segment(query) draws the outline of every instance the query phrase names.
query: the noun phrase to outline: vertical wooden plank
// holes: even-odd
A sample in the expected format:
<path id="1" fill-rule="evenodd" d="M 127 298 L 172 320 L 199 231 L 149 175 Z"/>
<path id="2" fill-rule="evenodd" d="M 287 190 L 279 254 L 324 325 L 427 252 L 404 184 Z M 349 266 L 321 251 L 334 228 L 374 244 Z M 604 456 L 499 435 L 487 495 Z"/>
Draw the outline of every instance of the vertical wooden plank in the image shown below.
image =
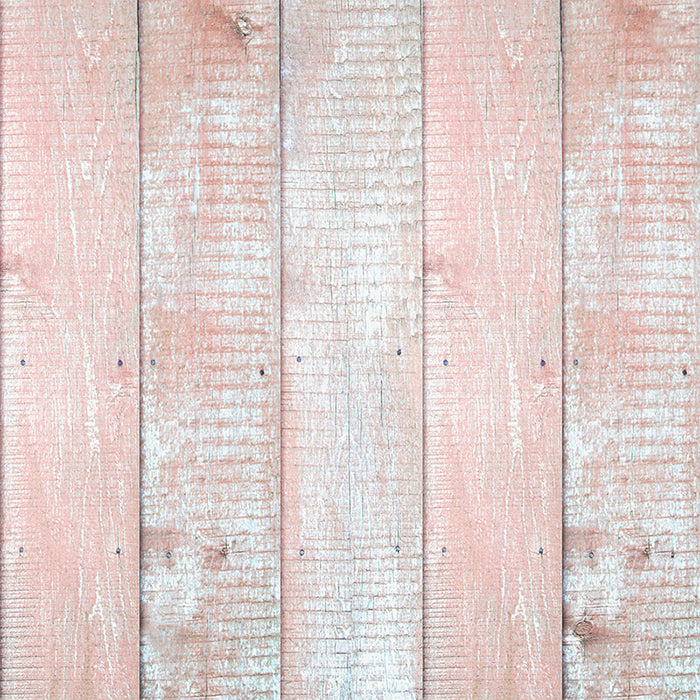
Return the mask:
<path id="1" fill-rule="evenodd" d="M 569 698 L 696 698 L 700 684 L 700 610 L 697 585 L 700 569 L 698 475 L 700 408 L 698 387 L 699 193 L 700 6 L 695 0 L 655 1 L 564 0 L 565 285 L 565 695 Z"/>
<path id="2" fill-rule="evenodd" d="M 425 697 L 439 698 L 555 698 L 561 691 L 561 364 L 560 123 L 558 97 L 559 5 L 551 0 L 491 3 L 426 0 L 424 42 L 425 234 L 425 555 Z"/>
<path id="3" fill-rule="evenodd" d="M 7 698 L 138 698 L 138 575 L 139 568 L 138 487 L 138 248 L 137 240 L 138 152 L 136 101 L 137 18 L 135 1 L 71 0 L 54 3 L 7 0 L 1 7 L 0 145 L 2 250 L 0 312 L 1 403 L 0 564 L 0 692 Z"/>
<path id="4" fill-rule="evenodd" d="M 283 403 L 282 410 L 283 514 L 282 554 L 283 612 L 282 689 L 287 698 L 419 697 L 421 688 L 422 502 L 421 107 L 421 17 L 419 0 L 327 2 L 323 0 L 285 0 L 282 7 L 282 186 L 283 275 L 282 310 Z"/>
<path id="5" fill-rule="evenodd" d="M 144 0 L 140 3 L 142 195 L 142 410 L 143 414 L 142 539 L 142 697 L 273 698 L 280 693 L 279 532 L 279 38 L 278 2 Z"/>

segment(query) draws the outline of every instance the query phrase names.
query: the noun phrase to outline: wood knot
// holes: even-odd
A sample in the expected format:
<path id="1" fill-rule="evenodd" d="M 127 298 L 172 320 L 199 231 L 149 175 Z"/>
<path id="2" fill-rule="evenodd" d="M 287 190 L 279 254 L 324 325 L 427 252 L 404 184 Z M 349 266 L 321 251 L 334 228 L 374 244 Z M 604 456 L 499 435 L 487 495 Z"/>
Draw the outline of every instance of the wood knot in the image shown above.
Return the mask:
<path id="1" fill-rule="evenodd" d="M 593 629 L 592 623 L 588 620 L 580 620 L 576 625 L 573 630 L 574 634 L 580 638 L 585 639 L 590 637 L 592 633 Z"/>
<path id="2" fill-rule="evenodd" d="M 249 36 L 252 32 L 252 27 L 247 17 L 240 15 L 236 20 L 236 28 L 240 35 L 245 37 Z"/>

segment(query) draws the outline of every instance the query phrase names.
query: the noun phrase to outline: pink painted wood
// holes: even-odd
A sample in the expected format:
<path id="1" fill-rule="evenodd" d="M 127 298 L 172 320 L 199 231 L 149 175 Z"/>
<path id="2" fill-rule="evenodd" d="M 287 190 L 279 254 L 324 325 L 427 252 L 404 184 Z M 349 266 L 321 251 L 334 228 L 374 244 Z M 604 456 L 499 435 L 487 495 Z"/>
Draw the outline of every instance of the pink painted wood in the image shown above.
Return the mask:
<path id="1" fill-rule="evenodd" d="M 142 698 L 272 698 L 280 696 L 279 488 L 279 136 L 278 3 L 267 0 L 258 3 L 144 0 L 140 4 L 141 53 L 142 255 L 142 456 Z"/>
<path id="2" fill-rule="evenodd" d="M 524 3 L 427 0 L 424 4 L 425 272 L 425 416 L 425 599 L 424 610 L 425 696 L 432 698 L 555 698 L 561 693 L 561 374 L 560 125 L 558 95 L 559 4 L 550 0 L 532 0 Z"/>
<path id="3" fill-rule="evenodd" d="M 138 141 L 136 111 L 137 18 L 135 1 L 71 0 L 55 3 L 8 0 L 1 7 L 0 84 L 1 250 L 0 341 L 1 398 L 0 565 L 0 689 L 6 698 L 138 698 L 139 552 L 138 501 Z"/>
<path id="4" fill-rule="evenodd" d="M 322 0 L 287 0 L 282 5 L 283 49 L 282 53 L 283 367 L 282 449 L 283 453 L 283 627 L 282 690 L 288 698 L 419 697 L 422 681 L 422 493 L 421 148 L 420 1 L 412 0 L 329 4 Z"/>
<path id="5" fill-rule="evenodd" d="M 698 110 L 700 93 L 700 7 L 697 2 L 564 0 L 565 287 L 565 622 L 565 697 L 570 698 L 695 698 L 700 687 L 700 610 L 696 588 L 700 571 L 698 473 L 700 425 L 698 301 L 700 260 L 698 208 L 700 181 Z"/>
<path id="6" fill-rule="evenodd" d="M 44 3 L 9 1 L 2 4 L 0 56 L 0 691 L 4 696 L 36 698 L 327 697 L 529 698 L 694 697 L 698 687 L 698 462 L 700 437 L 698 274 L 700 7 L 689 0 L 564 0 L 564 526 L 564 684 L 561 677 L 561 329 L 559 5 L 551 0 L 490 3 L 425 0 L 423 93 L 421 77 L 421 5 L 415 0 L 328 4 L 318 0 L 283 1 L 284 41 L 279 43 L 279 3 L 263 0 L 252 8 L 235 0 L 141 0 L 141 365 L 139 370 L 137 3 L 77 0 Z M 142 383 L 141 676 L 139 680 L 139 371 Z M 280 214 L 279 48 L 282 52 L 283 160 Z M 283 456 L 283 526 L 280 533 L 280 448 Z M 422 187 L 421 123 L 424 130 L 424 191 Z"/>

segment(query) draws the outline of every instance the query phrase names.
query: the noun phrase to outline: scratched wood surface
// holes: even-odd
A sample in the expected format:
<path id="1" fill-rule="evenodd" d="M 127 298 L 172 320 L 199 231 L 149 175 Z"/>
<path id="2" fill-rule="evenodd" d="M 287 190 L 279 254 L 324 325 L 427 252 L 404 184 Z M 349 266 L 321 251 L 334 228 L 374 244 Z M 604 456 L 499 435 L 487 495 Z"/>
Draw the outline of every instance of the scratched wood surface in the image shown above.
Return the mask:
<path id="1" fill-rule="evenodd" d="M 424 609 L 425 697 L 439 698 L 554 698 L 561 693 L 561 504 L 560 127 L 558 96 L 559 4 L 551 0 L 530 0 L 525 3 L 428 0 L 424 3 L 425 273 L 424 308 L 425 366 L 425 605 Z"/>
<path id="2" fill-rule="evenodd" d="M 422 525 L 421 370 L 421 13 L 419 0 L 369 2 L 365 0 L 329 5 L 323 0 L 286 0 L 282 6 L 282 409 L 282 592 L 282 691 L 289 698 L 418 698 L 421 686 Z"/>
<path id="3" fill-rule="evenodd" d="M 520 3 L 446 0 L 306 1 L 156 0 L 115 0 L 6 1 L 0 7 L 0 690 L 3 697 L 100 698 L 695 698 L 700 687 L 699 522 L 700 395 L 698 388 L 700 5 L 694 0 L 562 0 L 526 0 Z"/>
<path id="4" fill-rule="evenodd" d="M 146 0 L 140 3 L 142 216 L 142 698 L 279 698 L 280 638 L 279 495 L 279 136 L 278 3 L 268 0 L 256 3 Z"/>
<path id="5" fill-rule="evenodd" d="M 700 688 L 700 609 L 696 589 L 700 566 L 698 487 L 699 428 L 698 359 L 699 186 L 698 127 L 700 8 L 695 0 L 622 2 L 564 0 L 565 287 L 565 586 L 565 697 L 570 698 L 695 698 Z"/>
<path id="6" fill-rule="evenodd" d="M 0 602 L 0 692 L 6 698 L 133 698 L 138 696 L 139 554 L 138 497 L 138 142 L 136 100 L 137 23 L 135 2 L 73 0 L 56 3 L 10 0 L 2 3 L 0 63 L 1 275 L 1 361 Z"/>

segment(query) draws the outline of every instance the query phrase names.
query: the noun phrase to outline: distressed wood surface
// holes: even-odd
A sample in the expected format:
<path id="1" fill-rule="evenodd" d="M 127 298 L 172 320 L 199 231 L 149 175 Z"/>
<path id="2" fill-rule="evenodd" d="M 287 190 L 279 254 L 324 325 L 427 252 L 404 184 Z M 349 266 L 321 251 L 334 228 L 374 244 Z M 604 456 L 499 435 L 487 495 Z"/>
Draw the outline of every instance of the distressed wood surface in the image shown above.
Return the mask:
<path id="1" fill-rule="evenodd" d="M 425 275 L 424 307 L 425 443 L 425 597 L 424 612 L 425 696 L 433 698 L 556 698 L 561 692 L 561 380 L 560 122 L 558 97 L 559 5 L 551 0 L 532 0 L 523 3 L 428 0 L 424 3 Z"/>
<path id="2" fill-rule="evenodd" d="M 140 3 L 142 210 L 142 698 L 275 698 L 280 690 L 279 489 L 279 56 L 278 3 L 268 0 L 256 3 L 146 0 Z"/>
<path id="3" fill-rule="evenodd" d="M 323 0 L 286 0 L 282 6 L 282 229 L 283 233 L 282 350 L 282 524 L 282 690 L 289 698 L 410 698 L 421 693 L 422 522 L 421 145 L 421 16 L 419 0 L 344 3 L 330 6 Z"/>
<path id="4" fill-rule="evenodd" d="M 1 243 L 0 350 L 1 367 L 0 596 L 0 690 L 6 698 L 138 698 L 139 554 L 138 502 L 138 141 L 136 103 L 137 18 L 135 1 L 73 0 L 57 3 L 8 0 L 1 7 L 0 92 Z"/>
<path id="5" fill-rule="evenodd" d="M 700 684 L 700 607 L 696 593 L 700 571 L 698 473 L 700 408 L 697 379 L 698 367 L 699 178 L 698 127 L 700 8 L 695 0 L 616 2 L 564 0 L 565 287 L 565 620 L 565 697 L 570 698 L 696 698 Z"/>

